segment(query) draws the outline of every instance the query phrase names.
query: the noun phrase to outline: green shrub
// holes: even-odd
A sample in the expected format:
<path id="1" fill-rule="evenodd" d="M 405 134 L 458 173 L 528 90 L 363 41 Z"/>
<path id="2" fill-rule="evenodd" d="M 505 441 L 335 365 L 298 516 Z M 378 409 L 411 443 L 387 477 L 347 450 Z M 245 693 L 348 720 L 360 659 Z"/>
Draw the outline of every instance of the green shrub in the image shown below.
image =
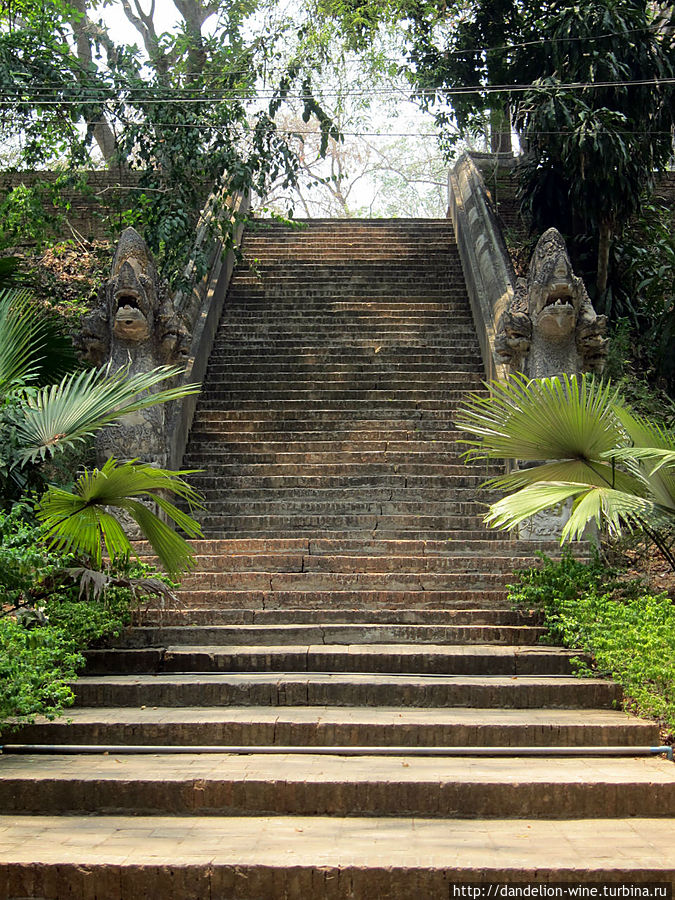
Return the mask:
<path id="1" fill-rule="evenodd" d="M 107 585 L 96 593 L 81 591 L 76 569 L 81 565 L 74 557 L 49 551 L 41 541 L 41 530 L 32 517 L 32 507 L 22 502 L 6 514 L 0 513 L 0 728 L 7 730 L 40 714 L 54 717 L 73 702 L 74 696 L 70 684 L 85 663 L 83 652 L 89 646 L 118 635 L 130 621 L 137 593 L 148 593 L 146 588 L 136 586 L 135 581 L 151 574 L 154 585 L 168 580 L 149 567 L 137 562 L 123 564 L 110 576 L 131 586 Z"/>
<path id="2" fill-rule="evenodd" d="M 519 573 L 519 583 L 508 587 L 510 599 L 518 606 L 542 610 L 550 633 L 547 640 L 592 654 L 594 674 L 612 677 L 621 684 L 631 704 L 640 714 L 662 718 L 670 728 L 675 728 L 675 606 L 665 593 L 653 595 L 640 580 L 622 581 L 615 571 L 606 569 L 597 557 L 588 565 L 574 559 L 568 551 L 558 563 L 544 557 L 542 566 Z M 590 674 L 588 669 L 579 663 L 580 674 Z"/>

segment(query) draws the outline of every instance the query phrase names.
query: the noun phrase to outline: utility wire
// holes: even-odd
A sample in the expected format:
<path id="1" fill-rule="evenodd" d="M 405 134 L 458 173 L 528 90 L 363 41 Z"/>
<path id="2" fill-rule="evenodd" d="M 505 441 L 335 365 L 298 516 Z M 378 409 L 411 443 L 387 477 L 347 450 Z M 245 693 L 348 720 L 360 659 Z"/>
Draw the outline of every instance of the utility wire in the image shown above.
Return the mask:
<path id="1" fill-rule="evenodd" d="M 465 56 L 475 54 L 502 52 L 526 47 L 560 43 L 579 42 L 583 41 L 590 42 L 633 34 L 646 32 L 661 33 L 656 25 L 648 25 L 643 27 L 612 32 L 608 32 L 598 35 L 576 36 L 564 36 L 552 38 L 540 38 L 492 47 L 487 46 L 453 50 L 437 50 L 441 56 Z M 404 58 L 380 57 L 381 61 L 400 64 L 406 61 Z M 250 75 L 250 68 L 241 70 L 228 70 L 227 75 Z M 181 73 L 185 77 L 205 77 L 203 71 Z"/>
<path id="2" fill-rule="evenodd" d="M 479 93 L 514 93 L 531 91 L 554 92 L 561 89 L 580 90 L 617 87 L 658 87 L 675 84 L 674 78 L 615 81 L 575 82 L 549 84 L 480 85 L 452 88 L 440 88 L 418 90 L 392 89 L 346 92 L 320 92 L 319 97 L 341 97 L 399 96 L 411 94 L 415 96 L 455 96 Z M 163 104 L 188 105 L 197 104 L 238 102 L 242 100 L 317 100 L 316 96 L 309 94 L 288 94 L 282 97 L 275 92 L 260 92 L 253 93 L 191 98 L 181 97 L 151 98 L 135 101 L 133 95 L 125 98 L 101 97 L 96 98 L 98 102 L 129 104 L 140 102 L 144 104 Z M 45 100 L 26 98 L 33 106 L 82 106 L 87 100 Z M 0 103 L 4 99 L 10 102 L 20 102 L 20 98 L 0 95 Z M 95 102 L 94 98 L 89 98 L 88 102 Z M 17 93 L 26 93 L 21 88 Z"/>

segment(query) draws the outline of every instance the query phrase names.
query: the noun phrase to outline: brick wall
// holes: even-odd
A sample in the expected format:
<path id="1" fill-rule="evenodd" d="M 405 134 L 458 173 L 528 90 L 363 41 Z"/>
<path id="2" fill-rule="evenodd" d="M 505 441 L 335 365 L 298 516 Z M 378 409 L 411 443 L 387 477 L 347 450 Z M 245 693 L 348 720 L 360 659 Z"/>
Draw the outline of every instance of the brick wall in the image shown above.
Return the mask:
<path id="1" fill-rule="evenodd" d="M 71 237 L 70 224 L 77 234 L 88 240 L 109 238 L 111 232 L 116 233 L 121 229 L 120 210 L 134 206 L 134 195 L 138 193 L 138 183 L 141 173 L 120 168 L 107 170 L 86 172 L 87 190 L 67 189 L 63 192 L 64 199 L 71 205 L 65 214 L 68 224 L 64 226 L 64 238 Z M 50 172 L 20 172 L 16 173 L 0 173 L 0 191 L 3 195 L 19 184 L 33 185 L 37 180 L 53 182 L 58 175 Z"/>

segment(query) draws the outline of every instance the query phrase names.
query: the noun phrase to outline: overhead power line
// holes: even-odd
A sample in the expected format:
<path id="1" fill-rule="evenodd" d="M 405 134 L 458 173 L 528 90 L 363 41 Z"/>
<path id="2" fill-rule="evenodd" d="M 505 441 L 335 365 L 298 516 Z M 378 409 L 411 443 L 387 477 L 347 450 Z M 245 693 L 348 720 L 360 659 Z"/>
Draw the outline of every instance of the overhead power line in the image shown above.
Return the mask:
<path id="1" fill-rule="evenodd" d="M 35 106 L 81 106 L 88 102 L 131 104 L 138 102 L 144 104 L 158 104 L 192 105 L 229 103 L 245 100 L 272 100 L 276 99 L 308 101 L 323 97 L 341 97 L 401 96 L 432 97 L 437 95 L 456 96 L 471 94 L 516 93 L 529 91 L 554 92 L 561 89 L 580 90 L 619 87 L 661 87 L 675 84 L 675 78 L 613 81 L 574 82 L 547 84 L 477 85 L 449 88 L 441 87 L 421 90 L 385 89 L 362 91 L 321 91 L 315 94 L 288 94 L 281 98 L 277 92 L 267 91 L 258 91 L 245 94 L 217 95 L 193 97 L 176 97 L 172 96 L 141 98 L 135 99 L 132 92 L 126 97 L 105 96 L 89 97 L 78 100 L 45 100 L 30 96 L 30 88 L 17 90 L 17 96 L 0 95 L 0 101 L 21 102 L 21 95 L 28 94 L 23 101 Z"/>

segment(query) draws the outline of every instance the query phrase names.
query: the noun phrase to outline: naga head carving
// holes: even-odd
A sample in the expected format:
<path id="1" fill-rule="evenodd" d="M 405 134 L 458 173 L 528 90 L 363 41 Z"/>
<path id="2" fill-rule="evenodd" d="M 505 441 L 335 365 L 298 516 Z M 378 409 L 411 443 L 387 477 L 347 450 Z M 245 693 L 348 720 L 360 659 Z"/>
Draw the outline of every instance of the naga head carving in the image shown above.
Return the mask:
<path id="1" fill-rule="evenodd" d="M 93 364 L 100 366 L 112 360 L 120 364 L 145 365 L 141 358 L 159 364 L 182 362 L 189 356 L 192 334 L 184 318 L 176 310 L 172 299 L 167 296 L 165 285 L 160 281 L 152 255 L 140 234 L 131 226 L 122 233 L 114 255 L 110 276 L 99 292 L 97 303 L 82 321 L 80 333 L 74 339 L 82 357 Z"/>
<path id="2" fill-rule="evenodd" d="M 149 339 L 152 335 L 158 310 L 158 288 L 156 267 L 145 242 L 134 228 L 129 227 L 122 234 L 114 257 L 110 279 L 107 286 L 108 302 L 113 333 L 119 339 L 129 342 L 141 342 Z"/>
<path id="3" fill-rule="evenodd" d="M 542 236 L 537 244 L 531 260 L 527 279 L 528 301 L 528 312 L 534 327 L 538 329 L 551 340 L 567 338 L 574 331 L 586 292 L 581 278 L 574 275 L 564 240 L 556 229 L 550 228 Z"/>
<path id="4" fill-rule="evenodd" d="M 533 253 L 526 279 L 518 279 L 513 299 L 500 317 L 495 338 L 495 349 L 499 360 L 514 370 L 526 372 L 532 377 L 588 371 L 602 372 L 607 352 L 606 318 L 596 315 L 581 278 L 574 274 L 563 237 L 556 229 L 550 228 L 540 238 Z"/>

